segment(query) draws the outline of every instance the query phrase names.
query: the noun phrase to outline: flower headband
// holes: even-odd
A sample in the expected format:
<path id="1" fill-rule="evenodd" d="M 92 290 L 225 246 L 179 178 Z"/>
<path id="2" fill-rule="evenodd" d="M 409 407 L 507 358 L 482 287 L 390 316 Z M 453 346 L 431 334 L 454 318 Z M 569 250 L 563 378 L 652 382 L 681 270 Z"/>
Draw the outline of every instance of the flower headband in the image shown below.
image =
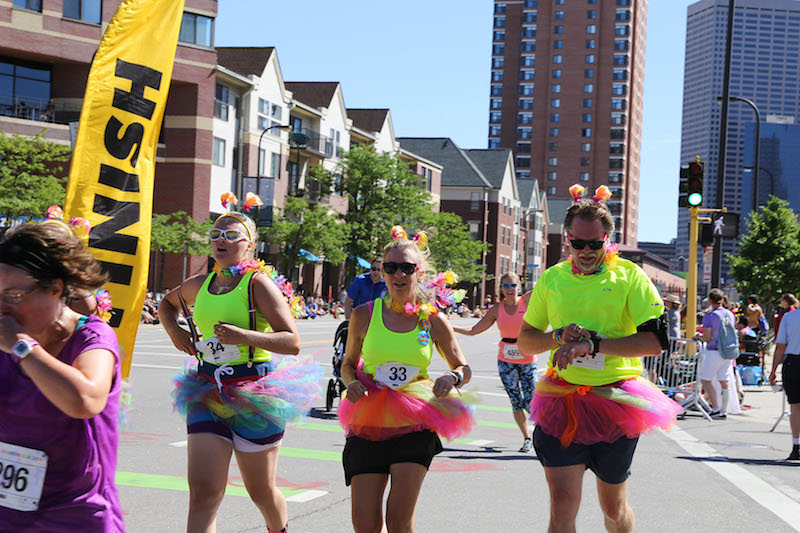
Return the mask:
<path id="1" fill-rule="evenodd" d="M 395 225 L 391 231 L 392 238 L 396 240 L 401 239 L 410 240 L 416 244 L 419 249 L 424 249 L 428 243 L 428 237 L 427 233 L 423 231 L 418 231 L 410 239 L 405 229 L 399 225 Z"/>
<path id="2" fill-rule="evenodd" d="M 59 224 L 66 228 L 74 235 L 80 238 L 82 238 L 88 235 L 91 229 L 91 224 L 86 219 L 79 217 L 71 217 L 69 222 L 64 221 L 64 214 L 62 208 L 54 204 L 47 209 L 44 223 L 54 223 Z"/>
<path id="3" fill-rule="evenodd" d="M 612 191 L 605 185 L 601 185 L 596 189 L 593 197 L 591 198 L 595 204 L 599 205 L 601 202 L 605 202 L 612 197 Z M 579 203 L 584 197 L 586 189 L 578 184 L 574 184 L 569 189 L 570 195 L 575 203 Z"/>
<path id="4" fill-rule="evenodd" d="M 227 217 L 235 219 L 243 225 L 247 230 L 250 242 L 256 233 L 256 226 L 254 221 L 248 216 L 243 213 L 237 212 L 232 210 L 239 202 L 238 198 L 231 192 L 227 192 L 221 195 L 221 203 L 225 209 L 232 209 L 227 213 L 223 214 L 216 219 L 215 224 L 220 220 Z M 248 192 L 245 197 L 245 201 L 242 209 L 246 212 L 250 211 L 252 208 L 262 206 L 263 202 L 258 195 Z"/>

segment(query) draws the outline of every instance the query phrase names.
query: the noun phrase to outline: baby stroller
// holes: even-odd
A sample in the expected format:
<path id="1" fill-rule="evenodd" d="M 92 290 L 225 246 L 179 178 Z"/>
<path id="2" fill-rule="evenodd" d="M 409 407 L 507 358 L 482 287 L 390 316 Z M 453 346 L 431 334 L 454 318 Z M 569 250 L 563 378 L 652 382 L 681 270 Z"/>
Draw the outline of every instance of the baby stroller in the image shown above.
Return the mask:
<path id="1" fill-rule="evenodd" d="M 737 360 L 737 369 L 744 385 L 761 385 L 766 382 L 767 378 L 764 368 L 763 354 L 768 344 L 767 333 L 759 332 L 756 337 L 745 337 L 740 344 L 740 354 Z"/>
<path id="2" fill-rule="evenodd" d="M 332 360 L 332 370 L 333 376 L 328 382 L 326 398 L 326 412 L 330 412 L 333 406 L 334 397 L 339 399 L 346 388 L 341 376 L 341 368 L 347 340 L 349 321 L 344 321 L 337 329 L 333 343 L 334 353 Z"/>

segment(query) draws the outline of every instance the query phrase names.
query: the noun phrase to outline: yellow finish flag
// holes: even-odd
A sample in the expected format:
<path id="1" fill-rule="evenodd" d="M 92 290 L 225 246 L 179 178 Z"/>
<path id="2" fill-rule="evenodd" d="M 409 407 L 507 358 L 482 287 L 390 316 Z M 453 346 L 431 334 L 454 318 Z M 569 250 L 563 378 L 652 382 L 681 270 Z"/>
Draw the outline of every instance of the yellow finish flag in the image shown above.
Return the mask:
<path id="1" fill-rule="evenodd" d="M 148 272 L 156 148 L 166 105 L 185 0 L 124 0 L 104 33 L 90 70 L 69 177 L 64 211 L 67 218 L 74 216 L 86 218 L 93 226 L 89 235 L 89 249 L 111 276 L 108 286 L 114 307 L 110 324 L 116 329 L 120 343 L 124 379 L 129 375 L 134 344 L 146 290 Z"/>

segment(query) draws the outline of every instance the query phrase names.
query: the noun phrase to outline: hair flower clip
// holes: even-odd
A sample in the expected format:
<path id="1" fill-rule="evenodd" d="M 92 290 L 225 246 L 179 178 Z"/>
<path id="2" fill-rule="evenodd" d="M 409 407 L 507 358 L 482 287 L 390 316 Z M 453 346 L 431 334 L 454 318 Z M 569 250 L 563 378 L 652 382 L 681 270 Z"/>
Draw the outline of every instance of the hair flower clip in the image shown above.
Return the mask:
<path id="1" fill-rule="evenodd" d="M 221 201 L 222 205 L 225 209 L 229 209 L 229 206 L 234 206 L 238 204 L 238 198 L 231 192 L 226 192 L 221 195 Z"/>
<path id="2" fill-rule="evenodd" d="M 584 195 L 585 191 L 584 187 L 578 184 L 574 184 L 569 187 L 569 191 L 570 195 L 575 203 L 579 203 Z"/>
<path id="3" fill-rule="evenodd" d="M 594 202 L 597 204 L 604 202 L 611 198 L 612 194 L 611 190 L 605 185 L 601 185 L 601 186 L 597 188 L 593 197 Z"/>
<path id="4" fill-rule="evenodd" d="M 251 192 L 248 192 L 245 197 L 245 200 L 243 208 L 246 213 L 253 208 L 258 207 L 263 205 L 263 201 L 261 200 L 259 196 Z"/>
<path id="5" fill-rule="evenodd" d="M 392 239 L 408 239 L 408 235 L 404 228 L 399 225 L 395 225 L 391 230 Z"/>
<path id="6" fill-rule="evenodd" d="M 422 231 L 418 231 L 413 237 L 412 240 L 416 243 L 419 248 L 424 248 L 428 243 L 428 237 L 426 232 Z"/>
<path id="7" fill-rule="evenodd" d="M 64 216 L 63 210 L 60 206 L 56 205 L 52 205 L 47 209 L 45 218 L 49 220 L 63 220 Z"/>

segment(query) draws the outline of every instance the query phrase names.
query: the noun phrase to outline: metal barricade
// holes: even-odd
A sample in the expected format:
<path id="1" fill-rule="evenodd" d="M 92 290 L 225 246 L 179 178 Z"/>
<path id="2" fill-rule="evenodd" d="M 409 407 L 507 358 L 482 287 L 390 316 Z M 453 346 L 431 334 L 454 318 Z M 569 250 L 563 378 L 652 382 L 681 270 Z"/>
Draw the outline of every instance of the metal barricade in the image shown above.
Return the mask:
<path id="1" fill-rule="evenodd" d="M 646 357 L 644 361 L 645 370 L 643 376 L 653 382 L 665 393 L 682 406 L 684 410 L 678 418 L 683 418 L 689 409 L 694 409 L 710 421 L 710 414 L 711 408 L 702 396 L 702 386 L 700 378 L 701 365 L 706 352 L 706 344 L 692 339 L 684 338 L 670 338 L 670 350 L 665 350 L 660 356 Z"/>

